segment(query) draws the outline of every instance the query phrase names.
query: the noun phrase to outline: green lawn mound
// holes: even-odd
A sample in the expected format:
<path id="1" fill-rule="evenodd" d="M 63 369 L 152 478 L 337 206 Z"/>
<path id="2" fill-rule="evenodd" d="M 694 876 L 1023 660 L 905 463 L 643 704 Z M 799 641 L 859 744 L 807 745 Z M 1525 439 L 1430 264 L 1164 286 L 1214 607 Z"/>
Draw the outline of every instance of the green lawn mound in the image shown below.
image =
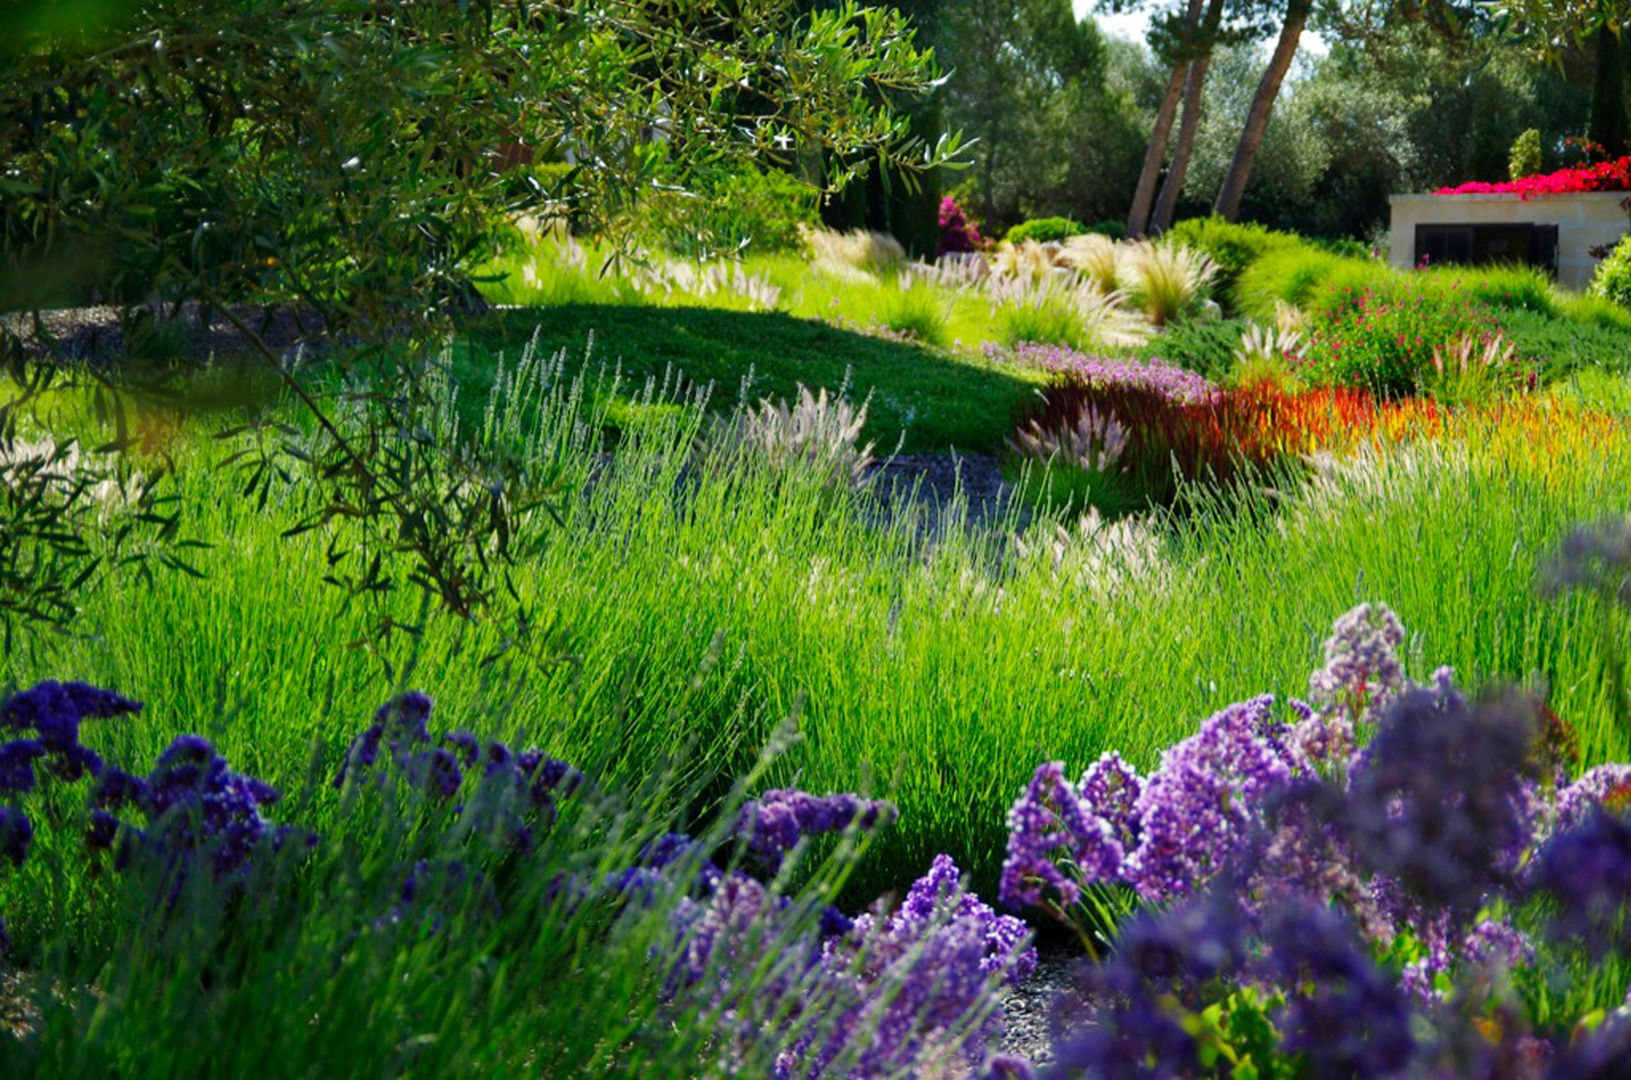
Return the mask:
<path id="1" fill-rule="evenodd" d="M 670 309 L 611 305 L 567 305 L 555 307 L 496 311 L 461 336 L 465 385 L 485 390 L 481 369 L 497 351 L 511 357 L 537 334 L 538 346 L 550 352 L 565 349 L 573 366 L 585 362 L 585 342 L 592 331 L 595 344 L 589 363 L 618 364 L 634 389 L 646 380 L 676 371 L 695 384 L 714 383 L 713 408 L 726 411 L 736 404 L 745 386 L 747 399 L 792 398 L 799 384 L 838 392 L 848 377 L 852 399 L 870 399 L 866 436 L 882 451 L 892 451 L 903 432 L 905 452 L 996 452 L 1008 433 L 1015 409 L 1029 399 L 1035 384 L 1019 372 L 1008 372 L 940 350 L 873 337 L 780 313 L 747 313 L 697 308 Z"/>

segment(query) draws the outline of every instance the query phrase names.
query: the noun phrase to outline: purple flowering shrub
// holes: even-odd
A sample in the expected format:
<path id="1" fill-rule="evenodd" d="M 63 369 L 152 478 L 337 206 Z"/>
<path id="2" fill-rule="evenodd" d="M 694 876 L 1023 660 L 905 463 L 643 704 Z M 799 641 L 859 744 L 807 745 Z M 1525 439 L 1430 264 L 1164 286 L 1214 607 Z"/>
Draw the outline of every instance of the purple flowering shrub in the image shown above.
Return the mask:
<path id="1" fill-rule="evenodd" d="M 1424 686 L 1411 683 L 1399 656 L 1404 630 L 1385 605 L 1366 603 L 1338 619 L 1306 702 L 1256 698 L 1219 710 L 1145 775 L 1108 753 L 1072 784 L 1057 761 L 1040 766 L 1012 808 L 1000 900 L 1076 923 L 1088 886 L 1129 888 L 1156 907 L 1123 927 L 1112 958 L 1089 969 L 1061 1006 L 1054 1075 L 1192 1075 L 1220 1054 L 1287 1063 L 1295 1075 L 1610 1075 L 1574 1069 L 1630 1039 L 1631 1013 L 1614 1014 L 1594 1032 L 1562 1033 L 1568 1050 L 1554 1053 L 1557 1031 L 1537 1032 L 1513 990 L 1518 974 L 1543 964 L 1542 938 L 1558 948 L 1631 953 L 1631 825 L 1623 814 L 1631 787 L 1631 765 L 1601 765 L 1570 782 L 1560 722 L 1528 692 L 1494 690 L 1470 701 L 1442 668 Z"/>

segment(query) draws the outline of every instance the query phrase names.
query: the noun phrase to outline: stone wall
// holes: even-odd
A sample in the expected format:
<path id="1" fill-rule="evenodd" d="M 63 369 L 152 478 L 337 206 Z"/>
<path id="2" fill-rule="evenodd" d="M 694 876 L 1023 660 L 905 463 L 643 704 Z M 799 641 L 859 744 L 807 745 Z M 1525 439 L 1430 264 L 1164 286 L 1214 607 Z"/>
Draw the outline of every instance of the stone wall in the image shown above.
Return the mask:
<path id="1" fill-rule="evenodd" d="M 1631 228 L 1631 219 L 1620 203 L 1628 197 L 1626 192 L 1597 192 L 1531 196 L 1526 200 L 1515 194 L 1398 194 L 1391 196 L 1390 263 L 1405 270 L 1416 263 L 1415 242 L 1416 225 L 1536 224 L 1558 226 L 1557 277 L 1560 285 L 1582 291 L 1589 283 L 1599 261 L 1589 253 L 1594 245 L 1612 245 Z"/>

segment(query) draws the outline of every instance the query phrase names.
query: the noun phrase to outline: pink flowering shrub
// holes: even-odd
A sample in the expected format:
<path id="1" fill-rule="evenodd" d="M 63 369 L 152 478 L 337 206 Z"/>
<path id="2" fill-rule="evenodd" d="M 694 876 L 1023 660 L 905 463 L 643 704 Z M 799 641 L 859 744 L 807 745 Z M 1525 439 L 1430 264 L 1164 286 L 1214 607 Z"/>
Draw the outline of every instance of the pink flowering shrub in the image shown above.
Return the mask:
<path id="1" fill-rule="evenodd" d="M 1471 181 L 1459 185 L 1437 188 L 1434 194 L 1514 193 L 1524 200 L 1538 195 L 1631 190 L 1631 155 L 1612 160 L 1558 170 L 1554 172 L 1498 182 Z"/>
<path id="2" fill-rule="evenodd" d="M 1359 389 L 1387 398 L 1407 397 L 1421 389 L 1426 374 L 1432 369 L 1434 350 L 1465 336 L 1486 340 L 1501 330 L 1493 311 L 1455 290 L 1428 289 L 1412 283 L 1402 287 L 1334 286 L 1313 306 L 1310 333 L 1304 359 L 1309 380 L 1319 385 Z"/>
<path id="3" fill-rule="evenodd" d="M 942 199 L 938 214 L 940 237 L 936 252 L 936 257 L 948 254 L 977 252 L 988 246 L 989 241 L 981 235 L 976 224 L 969 219 L 953 195 L 948 194 Z"/>

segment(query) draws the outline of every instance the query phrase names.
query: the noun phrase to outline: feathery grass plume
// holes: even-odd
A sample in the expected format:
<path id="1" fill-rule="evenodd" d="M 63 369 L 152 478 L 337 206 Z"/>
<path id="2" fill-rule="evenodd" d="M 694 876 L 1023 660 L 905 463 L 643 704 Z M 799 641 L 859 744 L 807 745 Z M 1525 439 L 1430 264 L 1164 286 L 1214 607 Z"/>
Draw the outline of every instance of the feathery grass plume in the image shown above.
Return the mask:
<path id="1" fill-rule="evenodd" d="M 1207 256 L 1196 250 L 1176 245 L 1140 241 L 1128 246 L 1122 271 L 1129 301 L 1156 326 L 1163 326 L 1183 315 L 1205 298 L 1207 287 L 1217 272 L 1216 264 Z"/>
<path id="2" fill-rule="evenodd" d="M 987 292 L 994 304 L 992 315 L 1003 343 L 1012 346 L 1027 344 L 1058 345 L 1086 351 L 1141 344 L 1147 333 L 1138 317 L 1120 307 L 1121 294 L 1103 295 L 1071 276 L 1045 279 L 1039 282 L 995 274 L 987 281 Z"/>
<path id="3" fill-rule="evenodd" d="M 867 406 L 864 402 L 858 407 L 841 397 L 830 397 L 825 387 L 814 393 L 800 383 L 795 403 L 762 399 L 755 407 L 740 409 L 726 427 L 726 439 L 741 451 L 753 455 L 779 474 L 808 470 L 824 488 L 834 488 L 859 482 L 873 461 L 873 442 L 860 446 L 859 439 L 867 418 Z"/>
<path id="4" fill-rule="evenodd" d="M 991 266 L 983 254 L 976 252 L 951 252 L 940 256 L 932 263 L 912 262 L 903 267 L 903 274 L 914 280 L 928 283 L 952 290 L 964 290 L 976 288 L 988 279 L 992 273 Z"/>
<path id="5" fill-rule="evenodd" d="M 1122 260 L 1124 248 L 1109 237 L 1094 232 L 1068 238 L 1063 244 L 1061 260 L 1081 275 L 1096 290 L 1106 295 L 1118 292 L 1122 286 Z"/>
<path id="6" fill-rule="evenodd" d="M 1108 520 L 1092 507 L 1078 517 L 1072 527 L 1053 521 L 1050 528 L 1041 524 L 1014 535 L 1014 551 L 1019 562 L 1038 561 L 1075 587 L 1107 599 L 1123 588 L 1136 586 L 1145 588 L 1164 579 L 1167 563 L 1163 557 L 1161 536 L 1150 515 L 1134 515 Z"/>
<path id="7" fill-rule="evenodd" d="M 1465 332 L 1446 343 L 1434 346 L 1429 369 L 1423 372 L 1423 388 L 1435 399 L 1451 403 L 1464 403 L 1485 401 L 1498 395 L 1504 387 L 1522 383 L 1520 371 L 1522 364 L 1514 345 L 1499 329 L 1492 334 Z"/>
<path id="8" fill-rule="evenodd" d="M 1305 339 L 1300 332 L 1283 330 L 1278 327 L 1265 327 L 1256 323 L 1248 323 L 1235 350 L 1230 377 L 1231 384 L 1242 387 L 1270 387 L 1282 390 L 1295 389 L 1298 385 L 1297 369 L 1301 363 L 1301 354 Z"/>
<path id="9" fill-rule="evenodd" d="M 1016 431 L 1008 444 L 1015 454 L 1049 463 L 1057 462 L 1074 466 L 1093 473 L 1104 473 L 1114 468 L 1127 448 L 1128 434 L 1126 427 L 1107 411 L 1102 413 L 1089 405 L 1081 411 L 1070 424 L 1047 428 L 1036 417 Z"/>
<path id="10" fill-rule="evenodd" d="M 1281 336 L 1294 335 L 1304 338 L 1308 329 L 1308 319 L 1305 313 L 1296 305 L 1276 299 L 1273 306 L 1274 327 Z"/>
<path id="11" fill-rule="evenodd" d="M 875 281 L 894 274 L 905 262 L 905 250 L 898 241 L 886 233 L 857 229 L 845 233 L 800 225 L 800 236 L 813 266 L 824 273 L 846 280 Z"/>
<path id="12" fill-rule="evenodd" d="M 1048 245 L 1028 240 L 1016 244 L 1006 241 L 998 245 L 991 259 L 991 267 L 994 275 L 1017 281 L 1026 281 L 1040 284 L 1056 276 L 1062 268 L 1056 262 L 1057 245 Z"/>

